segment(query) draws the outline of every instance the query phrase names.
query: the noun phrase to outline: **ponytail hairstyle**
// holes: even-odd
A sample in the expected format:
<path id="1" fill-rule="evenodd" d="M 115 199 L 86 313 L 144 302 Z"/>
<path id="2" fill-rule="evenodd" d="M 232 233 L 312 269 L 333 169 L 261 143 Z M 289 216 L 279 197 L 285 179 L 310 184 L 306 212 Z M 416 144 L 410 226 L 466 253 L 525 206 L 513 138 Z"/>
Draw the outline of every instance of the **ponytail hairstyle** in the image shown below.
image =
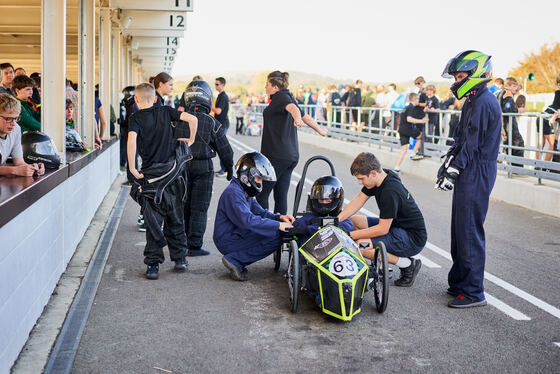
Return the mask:
<path id="1" fill-rule="evenodd" d="M 173 79 L 170 75 L 164 72 L 161 72 L 154 77 L 153 83 L 154 87 L 157 90 L 159 88 L 159 84 L 162 83 L 164 84 Z"/>
<path id="2" fill-rule="evenodd" d="M 267 76 L 267 78 L 268 82 L 269 81 L 272 86 L 276 86 L 280 89 L 284 89 L 288 87 L 289 83 L 289 73 L 285 72 L 276 71 L 272 72 Z"/>

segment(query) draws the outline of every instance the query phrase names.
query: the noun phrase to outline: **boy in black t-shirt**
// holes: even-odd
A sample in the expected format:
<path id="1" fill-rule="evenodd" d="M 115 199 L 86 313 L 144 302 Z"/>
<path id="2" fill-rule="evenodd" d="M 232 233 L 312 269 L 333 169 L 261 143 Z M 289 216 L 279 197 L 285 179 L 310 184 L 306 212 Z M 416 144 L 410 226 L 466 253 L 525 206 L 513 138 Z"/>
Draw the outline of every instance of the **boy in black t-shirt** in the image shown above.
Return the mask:
<path id="1" fill-rule="evenodd" d="M 409 104 L 405 109 L 401 115 L 401 120 L 398 131 L 400 136 L 401 150 L 394 168 L 394 172 L 400 172 L 400 166 L 407 152 L 409 144 L 409 137 L 416 139 L 416 143 L 413 149 L 413 160 L 418 160 L 423 158 L 416 153 L 420 147 L 422 133 L 420 127 L 416 125 L 423 125 L 428 121 L 428 117 L 425 114 L 422 108 L 418 106 L 418 95 L 414 93 L 409 93 Z"/>
<path id="2" fill-rule="evenodd" d="M 440 133 L 439 124 L 439 113 L 428 113 L 429 124 L 428 129 L 428 135 L 432 136 L 432 142 L 436 144 L 437 140 L 433 136 L 439 137 Z M 436 110 L 440 108 L 439 101 L 435 93 L 436 90 L 434 85 L 428 85 L 426 88 L 427 100 L 427 104 L 423 111 Z"/>
<path id="3" fill-rule="evenodd" d="M 183 142 L 190 146 L 194 141 L 197 129 L 197 118 L 190 114 L 178 111 L 168 106 L 153 106 L 156 99 L 154 87 L 147 82 L 136 86 L 134 99 L 139 109 L 130 117 L 127 147 L 128 164 L 131 173 L 136 179 L 131 190 L 131 196 L 140 204 L 146 226 L 146 244 L 144 252 L 144 262 L 147 266 L 146 277 L 150 279 L 159 279 L 159 264 L 164 262 L 163 246 L 168 245 L 171 259 L 175 262 L 175 271 L 185 271 L 187 266 L 185 258 L 187 241 L 184 226 L 184 205 L 182 201 L 184 194 L 184 172 L 186 164 L 192 157 Z M 175 139 L 172 122 L 181 121 L 188 122 L 191 137 Z M 142 159 L 142 171 L 138 171 L 135 166 L 136 150 L 137 146 Z"/>
<path id="4" fill-rule="evenodd" d="M 351 165 L 351 172 L 357 179 L 359 184 L 364 186 L 361 191 L 344 209 L 338 216 L 340 222 L 350 217 L 354 225 L 354 230 L 348 234 L 358 243 L 365 242 L 369 244 L 368 248 L 362 250 L 362 255 L 367 258 L 374 259 L 374 250 L 372 245 L 380 241 L 384 242 L 388 253 L 388 263 L 397 265 L 400 269 L 400 278 L 394 282 L 396 286 L 409 287 L 413 284 L 416 276 L 421 266 L 421 261 L 411 257 L 420 253 L 427 241 L 427 233 L 423 217 L 412 196 L 404 186 L 397 174 L 390 170 L 382 169 L 378 160 L 372 153 L 364 152 L 358 155 Z M 353 215 L 362 208 L 367 200 L 374 195 L 380 212 L 379 218 Z"/>

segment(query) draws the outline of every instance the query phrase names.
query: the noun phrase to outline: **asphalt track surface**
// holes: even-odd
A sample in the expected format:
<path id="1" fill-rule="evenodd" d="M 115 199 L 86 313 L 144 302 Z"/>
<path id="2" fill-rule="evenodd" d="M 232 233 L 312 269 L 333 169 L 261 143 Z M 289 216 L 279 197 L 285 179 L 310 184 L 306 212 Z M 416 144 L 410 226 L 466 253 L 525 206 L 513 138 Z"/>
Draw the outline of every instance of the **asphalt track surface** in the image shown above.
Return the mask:
<path id="1" fill-rule="evenodd" d="M 73 367 L 73 373 L 208 373 L 223 372 L 236 373 L 395 372 L 503 372 L 546 373 L 559 372 L 560 362 L 560 220 L 501 202 L 491 201 L 486 225 L 487 257 L 485 288 L 490 306 L 465 310 L 450 309 L 446 305 L 450 298 L 446 293 L 449 261 L 451 194 L 433 190 L 433 181 L 402 175 L 402 180 L 421 208 L 427 224 L 429 245 L 420 253 L 424 264 L 412 288 L 390 287 L 389 306 L 383 315 L 375 311 L 372 293 L 366 293 L 362 311 L 353 321 L 344 323 L 322 314 L 307 295 L 301 294 L 299 312 L 294 315 L 289 310 L 289 290 L 282 272 L 274 274 L 272 259 L 268 258 L 249 266 L 249 281 L 241 283 L 231 280 L 212 241 L 213 221 L 219 195 L 227 185 L 226 179 L 216 177 L 204 246 L 213 253 L 204 258 L 189 258 L 189 270 L 182 274 L 172 272 L 173 263 L 166 261 L 160 268 L 160 278 L 157 282 L 145 279 L 142 252 L 146 237 L 135 227 L 139 207 L 129 198 L 125 208 Z M 348 171 L 352 157 L 300 142 L 300 160 L 292 181 L 298 182 L 305 161 L 313 155 L 322 154 L 332 159 L 349 200 L 359 192 L 360 187 Z M 247 151 L 260 148 L 260 137 L 236 136 L 231 139 L 236 159 Z M 318 161 L 306 176 L 310 181 L 329 172 L 327 166 Z M 378 210 L 372 198 L 366 205 L 367 211 L 376 214 Z M 294 184 L 288 201 L 293 202 Z M 282 271 L 288 266 L 284 257 Z"/>

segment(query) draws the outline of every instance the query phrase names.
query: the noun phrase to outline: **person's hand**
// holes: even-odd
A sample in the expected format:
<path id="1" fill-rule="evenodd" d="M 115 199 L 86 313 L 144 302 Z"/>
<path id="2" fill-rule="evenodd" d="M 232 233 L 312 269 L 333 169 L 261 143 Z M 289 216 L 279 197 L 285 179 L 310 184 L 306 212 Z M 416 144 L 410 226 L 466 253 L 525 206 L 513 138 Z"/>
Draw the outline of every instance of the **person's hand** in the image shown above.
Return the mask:
<path id="1" fill-rule="evenodd" d="M 280 231 L 287 232 L 288 229 L 294 227 L 290 224 L 292 223 L 284 222 L 280 222 L 279 229 Z"/>
<path id="2" fill-rule="evenodd" d="M 318 133 L 322 136 L 326 136 L 328 132 L 328 129 L 327 129 L 323 127 L 320 127 Z"/>
<path id="3" fill-rule="evenodd" d="M 102 148 L 102 141 L 100 137 L 98 136 L 96 136 L 95 139 L 95 148 L 98 148 L 96 149 L 101 150 Z"/>
<path id="4" fill-rule="evenodd" d="M 294 120 L 294 126 L 299 127 L 299 128 L 303 127 L 304 123 L 302 119 L 301 118 L 299 119 Z"/>
<path id="5" fill-rule="evenodd" d="M 422 123 L 427 123 L 429 119 L 428 117 L 424 117 L 422 120 Z"/>
<path id="6" fill-rule="evenodd" d="M 137 171 L 139 170 L 135 169 L 131 169 L 130 171 L 133 176 L 137 179 L 141 179 L 144 178 L 144 175 L 141 173 Z"/>
<path id="7" fill-rule="evenodd" d="M 439 189 L 445 191 L 451 191 L 454 187 L 455 182 L 459 175 L 459 170 L 458 170 L 452 166 L 448 166 L 444 163 L 438 171 L 438 178 L 436 184 L 434 188 Z"/>
<path id="8" fill-rule="evenodd" d="M 288 214 L 284 215 L 281 215 L 279 218 L 280 221 L 283 222 L 290 223 L 290 224 L 294 222 L 295 220 L 295 219 L 292 215 Z"/>
<path id="9" fill-rule="evenodd" d="M 38 164 L 38 169 L 35 170 L 38 172 L 39 176 L 45 174 L 45 167 L 43 163 L 38 163 L 37 166 Z"/>
<path id="10" fill-rule="evenodd" d="M 230 167 L 226 170 L 226 179 L 227 181 L 231 181 L 233 176 L 233 169 L 234 168 Z"/>
<path id="11" fill-rule="evenodd" d="M 14 166 L 14 174 L 17 176 L 33 176 L 36 171 L 37 171 L 36 167 L 32 164 L 24 164 L 22 165 Z"/>

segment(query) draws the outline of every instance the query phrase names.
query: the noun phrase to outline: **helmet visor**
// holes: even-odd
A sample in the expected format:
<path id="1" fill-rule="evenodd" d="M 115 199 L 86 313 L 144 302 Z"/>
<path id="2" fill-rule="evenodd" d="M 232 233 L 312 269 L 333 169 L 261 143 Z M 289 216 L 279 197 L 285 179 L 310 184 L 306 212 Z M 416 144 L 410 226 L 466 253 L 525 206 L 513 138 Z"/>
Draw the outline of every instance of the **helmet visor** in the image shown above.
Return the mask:
<path id="1" fill-rule="evenodd" d="M 53 155 L 57 153 L 56 151 L 56 147 L 53 141 L 51 140 L 46 140 L 44 141 L 31 144 L 30 145 L 31 149 L 35 154 L 40 155 Z"/>
<path id="2" fill-rule="evenodd" d="M 274 168 L 267 159 L 267 162 L 260 162 L 260 160 L 256 160 L 254 168 L 251 169 L 253 176 L 260 176 L 263 180 L 268 181 L 276 181 L 276 176 Z"/>
<path id="3" fill-rule="evenodd" d="M 330 199 L 334 199 L 340 197 L 340 189 L 338 186 L 330 185 L 315 185 L 312 189 L 311 194 L 311 198 L 319 200 Z"/>
<path id="4" fill-rule="evenodd" d="M 456 57 L 450 59 L 443 71 L 442 76 L 444 78 L 454 78 L 454 74 L 461 72 L 465 72 L 469 73 L 469 75 L 473 73 L 476 69 L 478 65 L 478 61 L 474 60 L 470 60 L 460 59 Z"/>

